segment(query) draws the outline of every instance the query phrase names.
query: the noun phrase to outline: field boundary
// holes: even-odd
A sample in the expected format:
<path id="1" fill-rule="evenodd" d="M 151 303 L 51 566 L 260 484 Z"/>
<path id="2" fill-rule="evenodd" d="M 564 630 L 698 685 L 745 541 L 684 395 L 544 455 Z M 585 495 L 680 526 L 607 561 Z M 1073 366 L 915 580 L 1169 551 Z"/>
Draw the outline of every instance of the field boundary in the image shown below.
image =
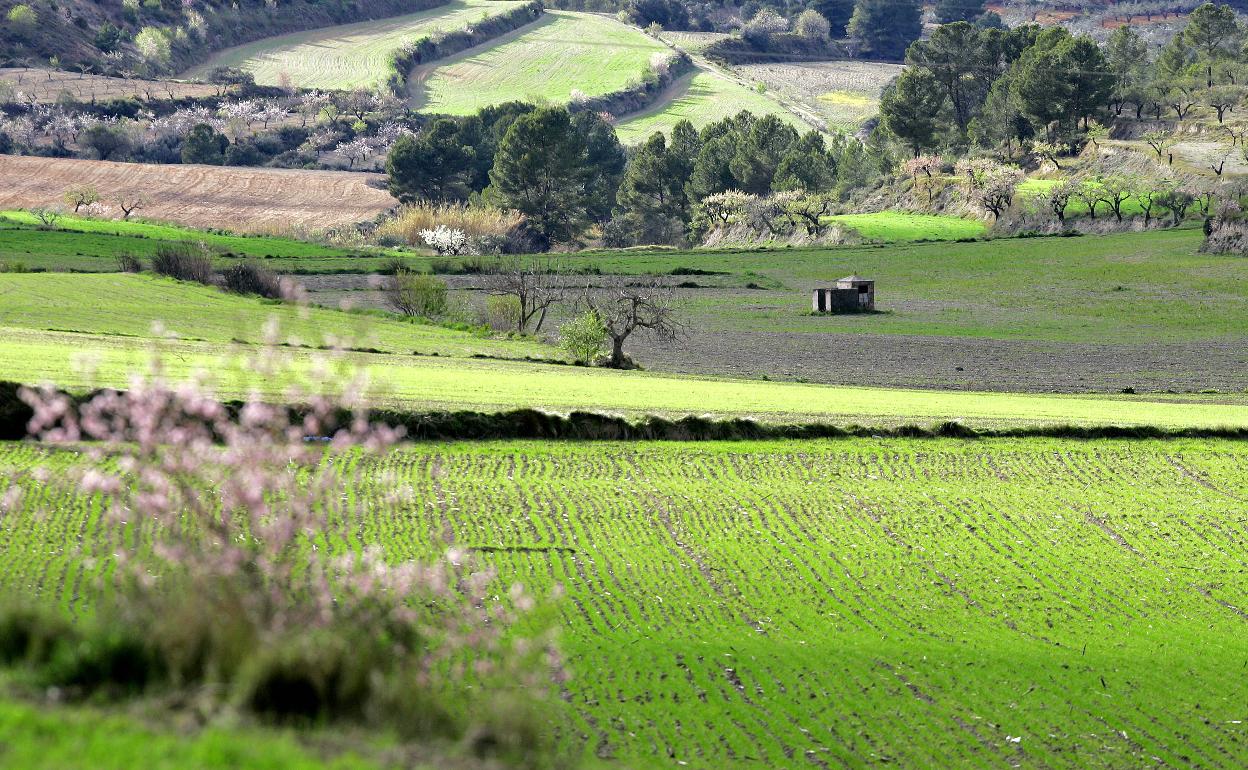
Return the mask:
<path id="1" fill-rule="evenodd" d="M 1058 424 L 1001 428 L 975 428 L 956 421 L 944 421 L 929 425 L 874 426 L 857 424 L 810 423 L 769 425 L 743 418 L 719 420 L 691 415 L 672 420 L 652 415 L 635 420 L 598 412 L 574 411 L 566 415 L 533 409 L 518 409 L 500 412 L 462 411 L 405 411 L 382 408 L 369 411 L 371 421 L 404 430 L 408 441 L 493 440 L 634 441 L 723 441 L 802 440 L 864 438 L 901 439 L 955 439 L 970 440 L 1047 438 L 1077 440 L 1150 440 L 1213 439 L 1248 441 L 1248 427 L 1176 428 L 1113 425 L 1093 426 Z M 24 384 L 0 380 L 0 440 L 20 440 L 28 437 L 27 426 L 34 413 L 19 397 Z M 81 393 L 58 391 L 79 406 L 105 390 Z M 336 425 L 349 425 L 357 414 L 343 409 L 335 415 Z M 234 399 L 224 404 L 236 414 L 245 404 Z M 291 406 L 292 419 L 298 422 L 304 414 L 301 407 Z"/>
<path id="2" fill-rule="evenodd" d="M 456 31 L 433 34 L 415 40 L 394 52 L 391 58 L 390 66 L 392 71 L 387 82 L 387 86 L 398 98 L 407 98 L 409 94 L 411 75 L 422 65 L 453 56 L 474 47 L 483 45 L 538 21 L 546 14 L 541 0 L 532 0 L 524 5 L 502 14 L 496 15 Z"/>
<path id="3" fill-rule="evenodd" d="M 696 68 L 691 57 L 682 50 L 673 48 L 673 56 L 665 62 L 665 66 L 656 68 L 653 64 L 639 82 L 618 90 L 569 104 L 569 110 L 575 112 L 605 112 L 621 118 L 631 117 L 634 113 L 662 107 L 671 97 L 674 92 L 671 87 L 686 75 L 694 75 Z"/>

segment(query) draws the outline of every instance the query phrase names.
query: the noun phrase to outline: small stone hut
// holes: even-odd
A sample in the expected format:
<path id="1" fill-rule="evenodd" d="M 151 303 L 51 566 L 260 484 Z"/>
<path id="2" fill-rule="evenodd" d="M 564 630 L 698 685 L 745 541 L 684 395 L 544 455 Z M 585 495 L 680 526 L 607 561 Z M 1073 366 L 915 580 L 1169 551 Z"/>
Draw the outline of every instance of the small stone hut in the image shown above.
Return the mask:
<path id="1" fill-rule="evenodd" d="M 833 288 L 814 288 L 812 299 L 812 311 L 816 313 L 835 313 L 868 312 L 873 311 L 875 307 L 874 281 L 856 275 L 852 275 L 838 280 Z"/>

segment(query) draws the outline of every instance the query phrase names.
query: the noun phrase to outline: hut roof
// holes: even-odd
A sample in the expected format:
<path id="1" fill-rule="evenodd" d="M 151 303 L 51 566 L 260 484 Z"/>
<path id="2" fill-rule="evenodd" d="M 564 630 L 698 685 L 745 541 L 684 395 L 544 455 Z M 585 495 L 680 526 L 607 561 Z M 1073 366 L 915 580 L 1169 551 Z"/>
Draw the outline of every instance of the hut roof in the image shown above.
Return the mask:
<path id="1" fill-rule="evenodd" d="M 857 275 L 851 275 L 838 279 L 838 283 L 848 282 L 859 283 L 873 283 L 873 280 Z"/>

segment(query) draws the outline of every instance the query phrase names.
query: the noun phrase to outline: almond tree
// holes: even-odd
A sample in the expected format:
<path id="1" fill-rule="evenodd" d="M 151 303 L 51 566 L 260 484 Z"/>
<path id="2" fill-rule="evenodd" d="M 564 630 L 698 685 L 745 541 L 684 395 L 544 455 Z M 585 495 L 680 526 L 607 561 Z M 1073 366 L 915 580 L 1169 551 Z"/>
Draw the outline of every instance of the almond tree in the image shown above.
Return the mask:
<path id="1" fill-rule="evenodd" d="M 596 313 L 606 331 L 611 343 L 611 352 L 607 365 L 614 368 L 630 368 L 634 365 L 624 351 L 625 342 L 635 333 L 640 332 L 651 335 L 664 344 L 674 343 L 684 334 L 684 325 L 678 315 L 675 290 L 657 281 L 642 285 L 628 284 L 618 278 L 613 285 L 597 289 L 587 288 L 582 302 L 588 311 Z"/>

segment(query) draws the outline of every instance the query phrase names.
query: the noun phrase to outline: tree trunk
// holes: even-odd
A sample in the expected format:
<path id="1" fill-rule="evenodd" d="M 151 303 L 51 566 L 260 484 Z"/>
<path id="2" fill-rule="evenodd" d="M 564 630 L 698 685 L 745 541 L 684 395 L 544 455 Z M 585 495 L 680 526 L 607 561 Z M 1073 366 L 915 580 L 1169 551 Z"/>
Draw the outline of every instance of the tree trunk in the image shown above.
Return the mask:
<path id="1" fill-rule="evenodd" d="M 609 365 L 613 368 L 623 368 L 626 361 L 626 357 L 623 351 L 623 346 L 626 336 L 612 336 L 612 350 Z"/>

